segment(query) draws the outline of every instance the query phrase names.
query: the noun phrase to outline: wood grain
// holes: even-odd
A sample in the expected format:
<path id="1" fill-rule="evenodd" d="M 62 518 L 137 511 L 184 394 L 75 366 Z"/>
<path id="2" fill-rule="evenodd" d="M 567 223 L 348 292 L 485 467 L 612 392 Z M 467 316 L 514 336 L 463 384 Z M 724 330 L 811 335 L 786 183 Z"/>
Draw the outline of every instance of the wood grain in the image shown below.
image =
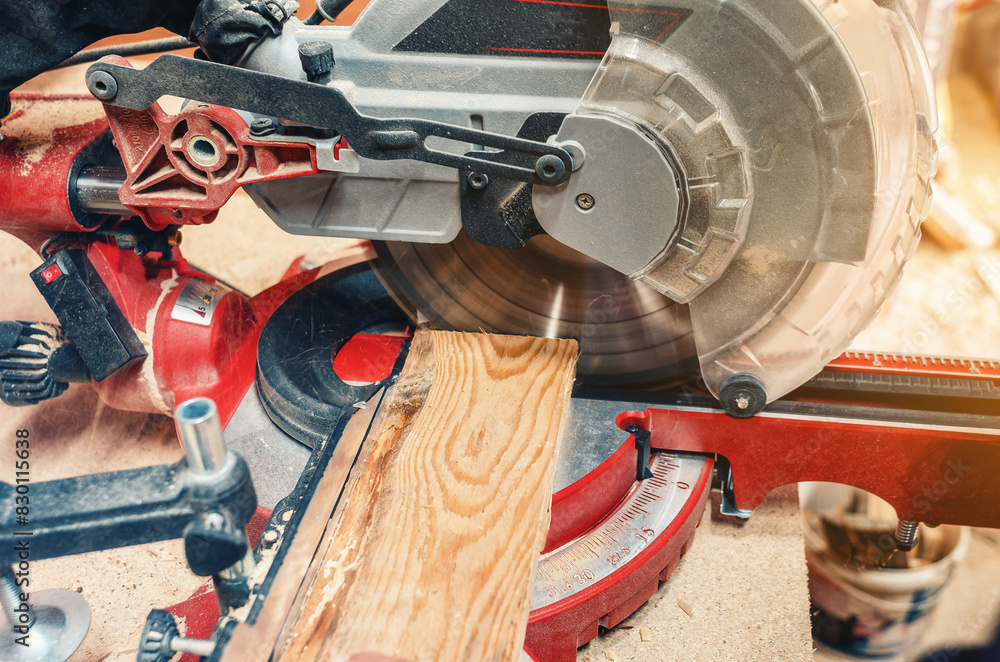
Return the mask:
<path id="1" fill-rule="evenodd" d="M 575 341 L 422 331 L 414 338 L 404 370 L 388 401 L 344 515 L 334 532 L 281 661 L 331 660 L 340 655 L 372 651 L 416 661 L 518 660 L 525 632 L 536 565 L 547 532 L 555 456 L 569 402 L 578 353 Z"/>

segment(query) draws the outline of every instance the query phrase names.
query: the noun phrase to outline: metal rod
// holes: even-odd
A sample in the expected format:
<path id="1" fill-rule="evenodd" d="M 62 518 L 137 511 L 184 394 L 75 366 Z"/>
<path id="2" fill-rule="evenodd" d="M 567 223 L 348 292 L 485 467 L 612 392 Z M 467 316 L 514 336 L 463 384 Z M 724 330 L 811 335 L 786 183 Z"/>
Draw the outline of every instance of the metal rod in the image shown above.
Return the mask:
<path id="1" fill-rule="evenodd" d="M 219 573 L 220 578 L 227 581 L 246 580 L 253 576 L 256 567 L 256 562 L 253 547 L 250 543 L 248 537 L 247 542 L 247 551 L 243 558 L 231 567 L 224 570 Z"/>
<path id="2" fill-rule="evenodd" d="M 185 37 L 171 37 L 134 43 L 87 49 L 72 56 L 58 65 L 57 69 L 96 61 L 108 55 L 117 55 L 126 57 L 181 50 L 199 46 Z"/>
<path id="3" fill-rule="evenodd" d="M 319 25 L 324 19 L 331 22 L 335 22 L 340 13 L 350 5 L 353 0 L 320 0 L 316 3 L 317 9 L 302 22 L 306 25 Z"/>
<path id="4" fill-rule="evenodd" d="M 96 167 L 83 168 L 76 180 L 75 193 L 77 202 L 81 210 L 87 213 L 126 215 L 131 215 L 134 213 L 122 204 L 119 197 L 119 190 L 125 182 L 125 171 L 117 169 Z"/>
<path id="5" fill-rule="evenodd" d="M 22 602 L 20 597 L 22 592 L 18 585 L 14 571 L 9 567 L 3 565 L 0 569 L 0 602 L 10 624 L 11 628 L 29 628 L 33 626 L 35 621 L 35 615 L 28 602 Z M 26 619 L 21 623 L 21 617 L 26 615 Z"/>
<path id="6" fill-rule="evenodd" d="M 179 637 L 174 637 L 170 642 L 171 651 L 190 654 L 200 657 L 207 658 L 211 657 L 215 650 L 217 643 L 213 640 L 204 640 Z"/>
<path id="7" fill-rule="evenodd" d="M 182 403 L 175 411 L 175 422 L 177 431 L 185 449 L 189 466 L 194 473 L 205 475 L 218 470 L 224 464 L 227 453 L 222 434 L 221 424 L 215 402 L 208 398 L 196 398 Z"/>

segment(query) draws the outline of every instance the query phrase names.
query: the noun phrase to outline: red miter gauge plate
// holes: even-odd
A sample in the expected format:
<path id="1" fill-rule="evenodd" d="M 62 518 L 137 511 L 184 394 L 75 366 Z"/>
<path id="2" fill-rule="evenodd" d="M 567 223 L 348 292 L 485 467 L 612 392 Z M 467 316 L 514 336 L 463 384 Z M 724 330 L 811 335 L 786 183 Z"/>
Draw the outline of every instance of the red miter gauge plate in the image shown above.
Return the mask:
<path id="1" fill-rule="evenodd" d="M 1000 361 L 898 354 L 867 352 L 847 352 L 828 364 L 826 370 L 933 377 L 948 377 L 968 379 L 995 380 L 1000 379 Z"/>
<path id="2" fill-rule="evenodd" d="M 713 460 L 702 455 L 655 454 L 650 465 L 654 477 L 633 485 L 627 496 L 593 527 L 557 549 L 542 554 L 536 575 L 525 645 L 528 655 L 540 662 L 573 662 L 576 658 L 576 649 L 597 636 L 599 627 L 613 628 L 645 603 L 657 589 L 659 582 L 668 578 L 688 548 L 698 525 L 710 490 Z M 633 445 L 631 438 L 624 447 Z"/>
<path id="3" fill-rule="evenodd" d="M 634 486 L 637 466 L 637 452 L 632 439 L 628 438 L 612 455 L 595 469 L 553 494 L 549 529 L 543 555 L 573 540 L 590 529 L 614 510 Z"/>

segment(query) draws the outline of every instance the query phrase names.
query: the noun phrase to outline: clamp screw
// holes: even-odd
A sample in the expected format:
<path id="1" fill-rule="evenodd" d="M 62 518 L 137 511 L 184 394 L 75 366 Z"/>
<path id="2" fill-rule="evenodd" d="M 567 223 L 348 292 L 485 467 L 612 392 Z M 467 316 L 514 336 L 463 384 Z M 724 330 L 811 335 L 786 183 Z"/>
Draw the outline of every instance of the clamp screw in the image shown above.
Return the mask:
<path id="1" fill-rule="evenodd" d="M 596 200 L 594 196 L 588 193 L 582 193 L 576 197 L 576 203 L 579 208 L 584 211 L 588 211 L 594 208 L 596 204 Z"/>
<path id="2" fill-rule="evenodd" d="M 24 588 L 18 586 L 15 574 L 10 567 L 1 567 L 0 572 L 0 602 L 7 617 L 6 629 L 3 624 L 4 618 L 0 618 L 0 659 L 12 662 L 61 662 L 69 659 L 82 643 L 90 627 L 90 612 L 86 600 L 74 591 L 58 589 L 51 589 L 32 594 L 30 604 L 21 600 Z M 25 645 L 20 637 L 29 633 L 30 628 L 30 645 Z"/>
<path id="3" fill-rule="evenodd" d="M 274 134 L 277 130 L 277 125 L 273 119 L 266 117 L 261 117 L 254 120 L 251 124 L 250 129 L 251 135 L 258 137 L 268 136 Z"/>
<path id="4" fill-rule="evenodd" d="M 489 178 L 486 174 L 475 172 L 470 172 L 467 177 L 467 181 L 470 188 L 481 191 L 485 189 L 489 184 Z"/>
<path id="5" fill-rule="evenodd" d="M 3 567 L 0 571 L 0 602 L 9 622 L 12 627 L 20 623 L 19 627 L 31 628 L 35 622 L 35 612 L 27 602 L 22 603 L 20 596 L 22 592 L 18 586 L 15 574 L 9 567 Z"/>
<path id="6" fill-rule="evenodd" d="M 893 536 L 898 550 L 905 552 L 912 551 L 918 542 L 918 531 L 919 523 L 914 521 L 906 520 L 899 520 Z"/>
<path id="7" fill-rule="evenodd" d="M 214 653 L 216 641 L 210 640 L 199 640 L 180 637 L 175 618 L 168 612 L 161 610 L 152 610 L 148 616 L 141 637 L 137 658 L 139 662 L 167 662 L 173 658 L 177 652 L 191 654 L 206 658 L 210 657 Z"/>

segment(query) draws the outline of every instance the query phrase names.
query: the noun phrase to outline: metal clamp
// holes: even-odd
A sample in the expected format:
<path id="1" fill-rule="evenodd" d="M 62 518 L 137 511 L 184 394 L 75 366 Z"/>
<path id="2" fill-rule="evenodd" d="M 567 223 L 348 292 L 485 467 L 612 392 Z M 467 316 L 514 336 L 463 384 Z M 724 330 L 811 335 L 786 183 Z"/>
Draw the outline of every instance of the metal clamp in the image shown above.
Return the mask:
<path id="1" fill-rule="evenodd" d="M 32 502 L 40 515 L 32 520 L 31 553 L 33 561 L 185 537 L 189 565 L 200 574 L 216 574 L 242 563 L 246 556 L 246 535 L 243 530 L 256 510 L 256 496 L 248 468 L 242 459 L 222 446 L 221 431 L 217 434 L 210 428 L 219 426 L 214 404 L 207 400 L 197 400 L 180 406 L 178 428 L 187 449 L 187 458 L 173 464 L 38 483 L 32 486 Z M 218 546 L 219 535 L 205 535 L 204 522 L 218 521 L 220 517 L 225 524 L 218 528 L 232 544 Z M 0 550 L 0 565 L 12 565 L 18 558 L 13 545 Z M 11 508 L 0 520 L 0 530 L 19 531 Z M 0 501 L 13 504 L 14 486 L 0 482 Z"/>

